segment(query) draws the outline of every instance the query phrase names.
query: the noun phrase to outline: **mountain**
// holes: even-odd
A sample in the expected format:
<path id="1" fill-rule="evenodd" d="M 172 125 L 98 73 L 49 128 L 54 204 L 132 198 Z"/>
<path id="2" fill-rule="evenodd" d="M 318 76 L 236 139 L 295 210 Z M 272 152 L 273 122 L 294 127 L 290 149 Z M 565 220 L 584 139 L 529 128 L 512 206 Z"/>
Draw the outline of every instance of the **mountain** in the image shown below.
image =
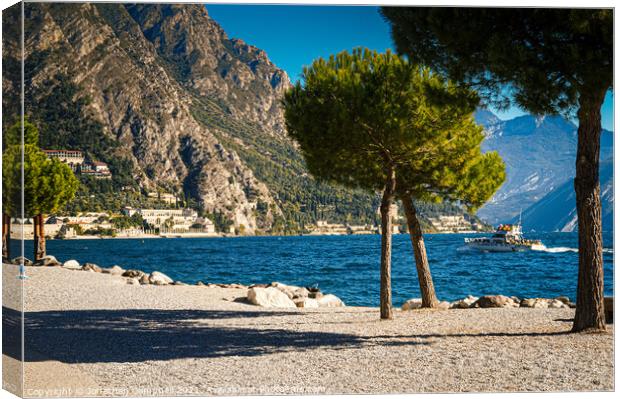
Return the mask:
<path id="1" fill-rule="evenodd" d="M 304 226 L 320 219 L 338 223 L 364 224 L 377 222 L 378 196 L 373 193 L 336 187 L 316 180 L 308 175 L 303 159 L 293 142 L 286 137 L 280 99 L 291 84 L 286 73 L 271 62 L 265 52 L 238 39 L 230 38 L 202 5 L 195 4 L 25 3 L 25 96 L 26 116 L 39 127 L 41 148 L 82 150 L 90 158 L 108 163 L 113 176 L 111 182 L 80 175 L 81 185 L 76 198 L 65 211 L 117 209 L 125 205 L 139 206 L 150 191 L 163 191 L 175 194 L 213 220 L 220 229 L 227 230 L 231 225 L 247 234 L 299 232 Z M 20 9 L 17 5 L 3 11 L 3 127 L 11 125 L 20 112 L 19 98 L 21 87 Z M 429 215 L 463 213 L 457 206 L 447 205 L 424 207 Z"/>
<path id="2" fill-rule="evenodd" d="M 570 179 L 555 189 L 525 210 L 523 211 L 522 220 L 523 227 L 525 231 L 531 230 L 542 231 L 559 231 L 568 232 L 577 231 L 577 214 L 575 202 L 576 201 L 573 180 L 574 179 Z M 613 228 L 613 162 L 609 160 L 600 164 L 600 171 L 602 214 L 603 231 L 611 231 Z"/>
<path id="3" fill-rule="evenodd" d="M 521 116 L 507 121 L 500 120 L 487 110 L 480 110 L 475 114 L 476 121 L 484 127 L 487 136 L 482 146 L 483 151 L 497 151 L 506 163 L 506 181 L 491 199 L 478 212 L 479 217 L 492 224 L 507 222 L 518 216 L 519 212 L 528 208 L 574 177 L 577 142 L 577 127 L 571 122 L 558 116 L 537 117 L 530 115 Z M 613 155 L 613 132 L 603 130 L 601 142 L 601 159 L 605 160 Z"/>

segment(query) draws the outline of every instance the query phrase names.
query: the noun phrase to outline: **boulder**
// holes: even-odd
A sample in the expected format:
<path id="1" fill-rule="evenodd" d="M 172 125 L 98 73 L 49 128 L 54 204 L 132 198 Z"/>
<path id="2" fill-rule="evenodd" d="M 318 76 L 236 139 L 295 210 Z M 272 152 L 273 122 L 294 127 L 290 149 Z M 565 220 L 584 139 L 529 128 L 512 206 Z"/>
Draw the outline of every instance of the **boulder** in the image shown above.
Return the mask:
<path id="1" fill-rule="evenodd" d="M 520 303 L 520 307 L 533 308 L 536 303 L 537 298 L 524 298 Z"/>
<path id="2" fill-rule="evenodd" d="M 324 295 L 319 299 L 317 301 L 320 307 L 341 307 L 345 306 L 344 302 L 339 298 L 336 296 L 332 294 L 326 294 L 328 295 Z"/>
<path id="3" fill-rule="evenodd" d="M 287 295 L 277 288 L 273 287 L 262 288 L 256 287 L 248 289 L 247 297 L 250 303 L 263 307 L 278 308 L 296 308 L 297 306 Z"/>
<path id="4" fill-rule="evenodd" d="M 319 291 L 310 291 L 308 297 L 314 299 L 320 299 L 323 295 L 323 293 Z"/>
<path id="5" fill-rule="evenodd" d="M 128 278 L 127 280 L 127 284 L 132 285 L 139 285 L 140 283 L 138 279 L 139 278 Z"/>
<path id="6" fill-rule="evenodd" d="M 241 284 L 237 283 L 233 283 L 228 286 L 228 288 L 239 289 L 246 289 L 249 288 Z"/>
<path id="7" fill-rule="evenodd" d="M 450 309 L 451 305 L 449 302 L 445 301 L 440 301 L 436 307 L 436 309 L 444 310 L 449 309 Z"/>
<path id="8" fill-rule="evenodd" d="M 102 272 L 102 268 L 95 264 L 91 263 L 87 263 L 82 266 L 82 270 L 84 271 L 88 271 L 100 273 Z"/>
<path id="9" fill-rule="evenodd" d="M 473 307 L 488 308 L 496 308 L 517 307 L 520 305 L 511 298 L 507 297 L 503 295 L 491 295 L 489 296 L 485 296 L 481 297 L 474 303 Z"/>
<path id="10" fill-rule="evenodd" d="M 318 308 L 319 306 L 319 302 L 315 299 L 305 297 L 307 298 L 297 298 L 293 300 L 294 302 L 298 308 Z"/>
<path id="11" fill-rule="evenodd" d="M 570 303 L 571 302 L 566 303 L 558 299 L 536 298 L 529 298 L 521 300 L 520 307 L 535 308 L 568 308 Z"/>
<path id="12" fill-rule="evenodd" d="M 567 305 L 571 305 L 569 304 L 571 303 L 569 298 L 565 296 L 558 296 L 560 297 L 556 297 L 555 299 L 560 301 Z"/>
<path id="13" fill-rule="evenodd" d="M 78 270 L 82 268 L 77 260 L 69 260 L 65 262 L 64 262 L 62 266 L 64 268 Z"/>
<path id="14" fill-rule="evenodd" d="M 252 284 L 254 285 L 250 285 L 249 288 L 266 288 L 270 286 L 267 284 Z"/>
<path id="15" fill-rule="evenodd" d="M 401 309 L 405 311 L 408 310 L 418 309 L 422 307 L 422 299 L 420 298 L 413 298 L 408 300 L 402 305 Z"/>
<path id="16" fill-rule="evenodd" d="M 186 286 L 187 284 L 183 282 L 179 281 L 175 281 L 173 284 L 173 285 L 182 286 Z"/>
<path id="17" fill-rule="evenodd" d="M 569 306 L 563 302 L 559 300 L 555 299 L 551 299 L 553 300 L 549 300 L 548 304 L 548 308 L 553 308 L 557 309 L 562 308 L 568 308 Z"/>
<path id="18" fill-rule="evenodd" d="M 155 271 L 150 274 L 149 278 L 149 282 L 150 284 L 159 285 L 167 285 L 173 283 L 172 279 L 166 275 L 160 272 L 156 271 Z"/>
<path id="19" fill-rule="evenodd" d="M 457 309 L 464 309 L 469 308 L 480 298 L 469 295 L 467 297 L 460 300 L 455 301 L 451 303 L 450 308 Z"/>
<path id="20" fill-rule="evenodd" d="M 613 312 L 614 298 L 612 297 L 604 297 L 604 307 L 605 319 L 606 323 L 613 323 Z"/>
<path id="21" fill-rule="evenodd" d="M 199 281 L 195 284 L 198 286 L 205 286 L 205 284 L 201 281 Z"/>
<path id="22" fill-rule="evenodd" d="M 122 274 L 126 271 L 117 265 L 115 265 L 110 268 L 105 269 L 102 269 L 102 272 L 105 273 L 113 275 L 124 275 Z"/>
<path id="23" fill-rule="evenodd" d="M 47 255 L 42 258 L 33 264 L 36 266 L 61 266 L 61 264 L 55 257 L 51 255 Z"/>
<path id="24" fill-rule="evenodd" d="M 143 277 L 141 276 L 145 274 L 143 271 L 130 269 L 123 272 L 122 275 L 123 277 L 138 278 Z"/>
<path id="25" fill-rule="evenodd" d="M 295 293 L 299 290 L 301 290 L 301 287 L 290 285 L 283 284 L 278 282 L 272 282 L 270 286 L 276 288 L 285 294 L 290 298 L 288 299 L 292 299 L 296 297 Z"/>
<path id="26" fill-rule="evenodd" d="M 310 293 L 305 287 L 301 287 L 294 291 L 293 292 L 293 299 L 300 298 L 308 298 Z"/>
<path id="27" fill-rule="evenodd" d="M 139 279 L 139 283 L 142 285 L 146 285 L 150 284 L 150 275 L 145 273 L 145 274 L 140 277 Z"/>
<path id="28" fill-rule="evenodd" d="M 23 261 L 23 265 L 25 266 L 32 266 L 33 264 L 34 263 L 30 260 L 22 256 L 20 256 L 11 260 L 11 263 L 17 265 L 21 265 Z"/>

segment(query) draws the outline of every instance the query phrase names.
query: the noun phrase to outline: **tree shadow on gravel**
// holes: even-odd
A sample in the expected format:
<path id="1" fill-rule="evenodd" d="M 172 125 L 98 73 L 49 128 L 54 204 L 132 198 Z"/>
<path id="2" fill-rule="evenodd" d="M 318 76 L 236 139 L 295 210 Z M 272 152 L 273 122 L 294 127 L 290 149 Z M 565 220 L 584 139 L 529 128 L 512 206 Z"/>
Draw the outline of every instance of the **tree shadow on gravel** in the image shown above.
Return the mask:
<path id="1" fill-rule="evenodd" d="M 164 310 L 141 309 L 137 310 L 86 310 L 25 312 L 25 361 L 56 360 L 67 363 L 124 362 L 141 362 L 151 360 L 168 360 L 182 358 L 213 358 L 231 356 L 246 356 L 250 357 L 283 352 L 299 352 L 320 348 L 334 350 L 378 346 L 407 346 L 428 344 L 422 340 L 402 340 L 403 337 L 392 337 L 387 340 L 342 333 L 297 331 L 274 328 L 260 328 L 214 325 L 209 321 L 236 318 L 293 316 L 298 314 L 289 312 L 246 312 L 203 310 Z M 15 334 L 19 324 L 20 312 L 3 307 L 3 336 Z M 19 359 L 19 352 L 14 345 L 3 346 L 3 354 Z"/>

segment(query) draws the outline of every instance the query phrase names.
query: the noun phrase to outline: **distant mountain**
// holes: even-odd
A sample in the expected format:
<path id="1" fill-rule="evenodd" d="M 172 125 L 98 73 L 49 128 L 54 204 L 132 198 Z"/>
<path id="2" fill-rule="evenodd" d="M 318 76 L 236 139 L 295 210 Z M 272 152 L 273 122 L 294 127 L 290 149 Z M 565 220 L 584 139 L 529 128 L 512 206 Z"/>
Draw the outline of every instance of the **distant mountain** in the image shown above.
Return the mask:
<path id="1" fill-rule="evenodd" d="M 518 216 L 519 212 L 528 208 L 539 201 L 574 177 L 577 142 L 577 127 L 571 122 L 558 116 L 537 117 L 527 114 L 504 122 L 487 110 L 480 110 L 475 115 L 476 121 L 484 126 L 487 137 L 482 145 L 483 151 L 497 151 L 505 162 L 507 171 L 506 181 L 488 203 L 478 211 L 478 216 L 491 224 L 507 222 Z M 613 151 L 613 133 L 604 130 L 601 141 L 601 160 L 611 158 Z"/>
<path id="2" fill-rule="evenodd" d="M 568 232 L 577 231 L 577 214 L 575 202 L 575 193 L 573 183 L 573 179 L 570 179 L 524 211 L 522 217 L 523 230 L 528 231 L 557 231 Z M 611 231 L 613 228 L 613 207 L 614 203 L 613 190 L 613 162 L 609 160 L 601 164 L 600 171 L 602 214 L 603 231 Z M 512 222 L 516 222 L 515 218 Z"/>

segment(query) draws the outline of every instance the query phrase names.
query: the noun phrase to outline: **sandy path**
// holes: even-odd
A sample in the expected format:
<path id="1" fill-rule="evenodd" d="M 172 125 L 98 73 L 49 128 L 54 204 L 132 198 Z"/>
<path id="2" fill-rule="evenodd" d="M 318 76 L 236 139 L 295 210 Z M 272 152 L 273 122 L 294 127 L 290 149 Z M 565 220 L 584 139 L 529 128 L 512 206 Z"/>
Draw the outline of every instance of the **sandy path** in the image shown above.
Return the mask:
<path id="1" fill-rule="evenodd" d="M 81 395 L 142 395 L 308 393 L 360 393 L 510 391 L 613 390 L 613 329 L 604 334 L 569 334 L 573 309 L 484 309 L 396 312 L 393 321 L 380 321 L 375 308 L 350 308 L 307 310 L 268 310 L 233 301 L 246 294 L 244 290 L 183 286 L 128 286 L 121 277 L 55 268 L 28 268 L 29 278 L 25 286 L 26 344 L 37 352 L 26 353 L 27 363 L 58 362 L 89 378 L 82 387 Z M 26 388 L 49 385 L 26 367 Z M 5 309 L 8 316 L 18 317 L 18 313 Z"/>

